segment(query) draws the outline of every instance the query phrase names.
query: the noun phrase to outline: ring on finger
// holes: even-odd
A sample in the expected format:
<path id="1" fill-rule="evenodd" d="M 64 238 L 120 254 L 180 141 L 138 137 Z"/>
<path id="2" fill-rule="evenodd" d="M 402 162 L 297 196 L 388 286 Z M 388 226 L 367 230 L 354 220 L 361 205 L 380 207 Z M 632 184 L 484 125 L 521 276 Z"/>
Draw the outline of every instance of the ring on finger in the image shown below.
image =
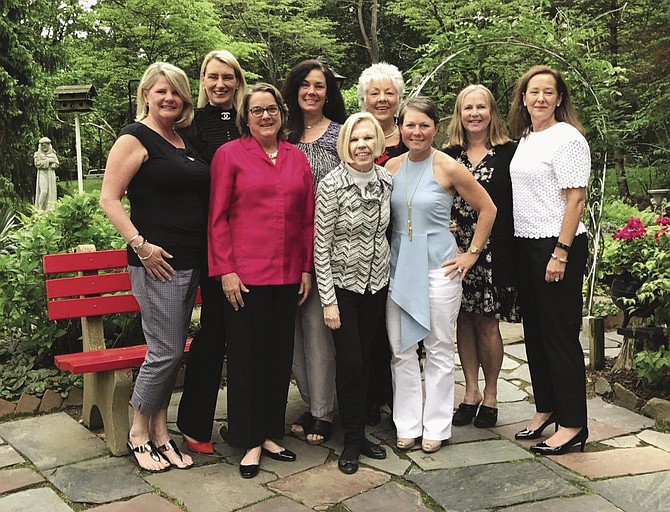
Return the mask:
<path id="1" fill-rule="evenodd" d="M 460 268 L 457 268 L 457 273 L 461 273 L 464 271 Z"/>
<path id="2" fill-rule="evenodd" d="M 554 280 L 555 282 L 559 282 L 560 280 L 559 276 L 558 278 L 557 276 Z"/>

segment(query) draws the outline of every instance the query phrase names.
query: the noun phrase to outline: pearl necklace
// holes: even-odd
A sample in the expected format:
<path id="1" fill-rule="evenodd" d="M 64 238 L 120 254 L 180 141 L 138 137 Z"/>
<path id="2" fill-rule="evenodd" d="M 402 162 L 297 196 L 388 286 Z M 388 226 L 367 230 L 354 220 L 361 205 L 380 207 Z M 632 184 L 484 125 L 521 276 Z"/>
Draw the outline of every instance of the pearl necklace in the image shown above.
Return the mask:
<path id="1" fill-rule="evenodd" d="M 311 125 L 305 125 L 305 129 L 311 129 L 319 125 L 324 120 L 324 116 L 322 114 L 321 117 L 315 124 Z"/>
<path id="2" fill-rule="evenodd" d="M 385 133 L 385 139 L 387 139 L 393 137 L 398 131 L 398 125 L 394 125 L 394 127 L 395 127 L 393 131 L 387 135 Z"/>

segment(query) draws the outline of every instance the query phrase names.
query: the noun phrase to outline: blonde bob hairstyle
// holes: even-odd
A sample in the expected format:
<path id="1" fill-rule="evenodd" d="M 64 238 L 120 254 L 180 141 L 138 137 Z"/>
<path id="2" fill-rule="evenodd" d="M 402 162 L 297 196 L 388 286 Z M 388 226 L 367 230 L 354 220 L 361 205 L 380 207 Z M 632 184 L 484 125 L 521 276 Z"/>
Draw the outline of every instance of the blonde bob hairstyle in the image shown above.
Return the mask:
<path id="1" fill-rule="evenodd" d="M 244 73 L 239 63 L 233 54 L 227 50 L 215 50 L 208 53 L 203 60 L 200 71 L 200 77 L 199 92 L 197 104 L 197 108 L 202 108 L 210 102 L 204 87 L 204 80 L 207 66 L 214 59 L 229 66 L 234 70 L 234 74 L 238 84 L 233 96 L 233 105 L 237 111 L 239 111 L 246 88 L 246 82 L 244 77 Z"/>
<path id="2" fill-rule="evenodd" d="M 188 78 L 184 71 L 177 67 L 168 63 L 162 62 L 157 62 L 148 66 L 141 79 L 137 91 L 137 98 L 136 121 L 140 121 L 148 116 L 149 109 L 145 96 L 162 76 L 166 78 L 167 82 L 176 90 L 183 102 L 183 108 L 181 113 L 174 123 L 174 128 L 182 128 L 190 125 L 194 116 L 194 106 L 191 97 L 191 92 Z"/>
<path id="3" fill-rule="evenodd" d="M 340 159 L 347 164 L 353 164 L 353 159 L 350 151 L 349 144 L 352 132 L 357 125 L 366 120 L 371 122 L 374 128 L 376 137 L 374 150 L 373 154 L 374 158 L 378 157 L 385 151 L 385 137 L 382 129 L 380 125 L 373 115 L 367 112 L 361 112 L 350 115 L 341 128 L 337 140 L 337 152 Z"/>
<path id="4" fill-rule="evenodd" d="M 480 92 L 484 95 L 486 103 L 490 113 L 490 122 L 487 128 L 487 146 L 492 147 L 504 144 L 510 140 L 507 130 L 494 97 L 488 88 L 480 84 L 466 86 L 458 95 L 455 102 L 453 114 L 447 129 L 450 146 L 459 146 L 465 149 L 468 147 L 467 132 L 463 127 L 461 119 L 461 114 L 466 95 L 475 92 Z"/>

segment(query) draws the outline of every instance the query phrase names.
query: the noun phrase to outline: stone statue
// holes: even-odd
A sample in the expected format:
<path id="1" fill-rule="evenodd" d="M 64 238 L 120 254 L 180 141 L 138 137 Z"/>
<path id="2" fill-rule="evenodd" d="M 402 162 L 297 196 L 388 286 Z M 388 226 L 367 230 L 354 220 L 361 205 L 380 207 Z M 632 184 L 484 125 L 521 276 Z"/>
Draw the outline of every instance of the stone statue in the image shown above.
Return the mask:
<path id="1" fill-rule="evenodd" d="M 41 211 L 47 211 L 53 208 L 57 199 L 56 178 L 55 169 L 60 166 L 58 158 L 51 145 L 51 140 L 46 137 L 42 137 L 39 141 L 38 149 L 34 154 L 34 164 L 37 169 L 37 173 L 35 203 L 36 208 Z"/>

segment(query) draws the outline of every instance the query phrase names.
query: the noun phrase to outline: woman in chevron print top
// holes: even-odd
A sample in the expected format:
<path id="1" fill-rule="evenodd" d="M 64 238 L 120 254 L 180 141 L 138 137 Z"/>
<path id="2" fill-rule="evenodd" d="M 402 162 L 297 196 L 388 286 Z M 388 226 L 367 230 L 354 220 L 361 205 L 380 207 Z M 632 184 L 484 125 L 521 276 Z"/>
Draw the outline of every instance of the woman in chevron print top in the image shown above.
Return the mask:
<path id="1" fill-rule="evenodd" d="M 389 245 L 385 235 L 390 216 L 391 175 L 384 169 L 373 162 L 384 150 L 384 133 L 375 118 L 370 113 L 359 113 L 351 116 L 342 127 L 338 138 L 337 149 L 342 163 L 321 180 L 317 190 L 315 220 L 315 251 L 314 256 L 318 287 L 326 325 L 332 330 L 336 353 L 336 389 L 342 426 L 344 431 L 344 449 L 338 463 L 339 469 L 348 475 L 357 472 L 359 455 L 380 459 L 386 458 L 385 450 L 366 439 L 364 419 L 370 348 L 385 306 L 389 275 Z"/>

